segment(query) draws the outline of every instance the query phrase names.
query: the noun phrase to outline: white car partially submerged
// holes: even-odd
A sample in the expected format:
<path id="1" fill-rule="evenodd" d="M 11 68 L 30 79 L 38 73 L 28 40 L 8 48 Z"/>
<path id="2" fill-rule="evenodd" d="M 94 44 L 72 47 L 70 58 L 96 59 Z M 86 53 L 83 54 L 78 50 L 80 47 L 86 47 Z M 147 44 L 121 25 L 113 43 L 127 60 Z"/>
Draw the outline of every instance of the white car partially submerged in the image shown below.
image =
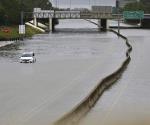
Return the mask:
<path id="1" fill-rule="evenodd" d="M 21 64 L 22 63 L 32 63 L 36 62 L 36 60 L 34 52 L 24 52 L 21 56 L 19 60 Z"/>

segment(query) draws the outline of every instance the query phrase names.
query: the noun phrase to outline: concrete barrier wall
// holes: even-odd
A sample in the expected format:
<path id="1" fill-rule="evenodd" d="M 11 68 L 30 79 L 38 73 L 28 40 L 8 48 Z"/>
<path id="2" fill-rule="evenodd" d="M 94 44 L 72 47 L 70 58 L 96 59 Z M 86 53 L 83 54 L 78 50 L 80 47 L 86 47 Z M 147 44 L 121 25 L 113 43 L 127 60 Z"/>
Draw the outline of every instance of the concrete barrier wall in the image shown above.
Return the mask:
<path id="1" fill-rule="evenodd" d="M 56 125 L 77 125 L 81 118 L 88 113 L 93 106 L 94 106 L 101 96 L 105 90 L 106 90 L 112 85 L 120 78 L 124 71 L 127 67 L 131 59 L 130 54 L 132 50 L 132 47 L 128 41 L 128 39 L 124 36 L 111 29 L 108 31 L 110 31 L 116 34 L 120 37 L 124 39 L 126 44 L 128 48 L 126 52 L 126 58 L 118 69 L 108 76 L 101 80 L 98 84 L 84 100 L 78 105 L 68 113 L 61 118 L 53 124 Z"/>
<path id="2" fill-rule="evenodd" d="M 23 37 L 18 37 L 14 38 L 1 38 L 0 41 L 0 49 L 4 49 L 9 46 L 13 45 L 18 41 L 23 40 Z"/>
<path id="3" fill-rule="evenodd" d="M 31 27 L 44 33 L 45 31 L 45 30 L 37 26 L 36 26 L 29 22 L 24 23 L 26 24 L 26 25 Z M 38 24 L 42 25 L 39 23 L 38 23 Z"/>

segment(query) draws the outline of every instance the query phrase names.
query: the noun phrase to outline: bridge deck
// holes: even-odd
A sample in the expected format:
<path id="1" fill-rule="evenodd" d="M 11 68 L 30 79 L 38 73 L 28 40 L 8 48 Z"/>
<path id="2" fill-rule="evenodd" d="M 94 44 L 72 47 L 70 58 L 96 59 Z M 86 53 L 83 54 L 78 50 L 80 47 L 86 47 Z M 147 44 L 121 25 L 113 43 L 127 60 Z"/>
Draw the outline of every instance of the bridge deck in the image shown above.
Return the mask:
<path id="1" fill-rule="evenodd" d="M 46 10 L 43 10 L 39 11 L 35 11 L 33 12 L 33 16 L 36 18 L 51 18 L 66 19 L 112 19 L 123 18 L 123 14 L 119 14 L 105 13 L 96 12 L 90 11 L 86 12 L 78 11 L 60 11 L 48 10 L 50 11 Z M 150 14 L 144 14 L 144 18 L 149 18 L 150 16 Z"/>
<path id="2" fill-rule="evenodd" d="M 92 12 L 88 12 L 72 11 L 42 11 L 40 12 L 34 12 L 34 17 L 39 18 L 51 18 L 66 19 L 111 19 L 113 18 L 112 13 L 106 13 Z"/>

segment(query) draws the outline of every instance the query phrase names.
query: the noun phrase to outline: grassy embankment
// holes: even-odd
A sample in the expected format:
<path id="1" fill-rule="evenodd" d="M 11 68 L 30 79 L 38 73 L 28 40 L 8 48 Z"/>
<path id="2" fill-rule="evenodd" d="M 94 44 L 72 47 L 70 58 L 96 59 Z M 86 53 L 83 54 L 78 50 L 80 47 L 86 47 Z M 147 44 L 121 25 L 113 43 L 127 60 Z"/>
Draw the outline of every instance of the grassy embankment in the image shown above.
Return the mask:
<path id="1" fill-rule="evenodd" d="M 21 37 L 21 35 L 19 35 L 19 31 L 17 30 L 19 30 L 18 26 L 9 26 L 5 27 L 0 27 L 0 40 L 3 39 L 13 39 Z M 28 26 L 26 26 L 26 32 L 25 37 L 32 37 L 33 35 L 41 33 L 40 31 L 32 28 Z"/>

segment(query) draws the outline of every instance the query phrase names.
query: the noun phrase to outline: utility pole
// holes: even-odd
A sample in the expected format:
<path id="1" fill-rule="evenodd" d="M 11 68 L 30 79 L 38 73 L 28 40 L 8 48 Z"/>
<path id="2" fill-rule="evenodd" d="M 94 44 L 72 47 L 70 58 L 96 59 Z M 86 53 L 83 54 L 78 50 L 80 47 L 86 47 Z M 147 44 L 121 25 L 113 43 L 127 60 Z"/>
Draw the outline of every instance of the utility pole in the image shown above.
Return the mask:
<path id="1" fill-rule="evenodd" d="M 25 33 L 25 27 L 23 19 L 24 18 L 23 5 L 23 0 L 21 0 L 20 3 L 21 16 L 20 14 L 21 18 L 19 28 L 19 34 L 21 34 L 22 40 Z"/>
<path id="2" fill-rule="evenodd" d="M 70 3 L 70 9 L 71 11 L 71 6 L 72 2 L 71 0 L 69 1 Z"/>
<path id="3" fill-rule="evenodd" d="M 59 1 L 55 0 L 56 4 L 55 2 L 56 6 L 57 9 L 58 3 L 57 2 Z"/>
<path id="4" fill-rule="evenodd" d="M 23 15 L 24 17 L 23 13 L 24 15 L 23 10 L 23 1 L 21 0 L 21 24 L 22 26 L 24 22 L 23 21 Z"/>
<path id="5" fill-rule="evenodd" d="M 59 0 L 57 0 L 57 8 L 59 8 Z"/>
<path id="6" fill-rule="evenodd" d="M 119 12 L 119 0 L 116 0 L 116 6 L 118 17 L 118 34 L 120 34 L 120 25 Z"/>
<path id="7" fill-rule="evenodd" d="M 91 8 L 91 0 L 89 0 L 89 8 Z"/>

